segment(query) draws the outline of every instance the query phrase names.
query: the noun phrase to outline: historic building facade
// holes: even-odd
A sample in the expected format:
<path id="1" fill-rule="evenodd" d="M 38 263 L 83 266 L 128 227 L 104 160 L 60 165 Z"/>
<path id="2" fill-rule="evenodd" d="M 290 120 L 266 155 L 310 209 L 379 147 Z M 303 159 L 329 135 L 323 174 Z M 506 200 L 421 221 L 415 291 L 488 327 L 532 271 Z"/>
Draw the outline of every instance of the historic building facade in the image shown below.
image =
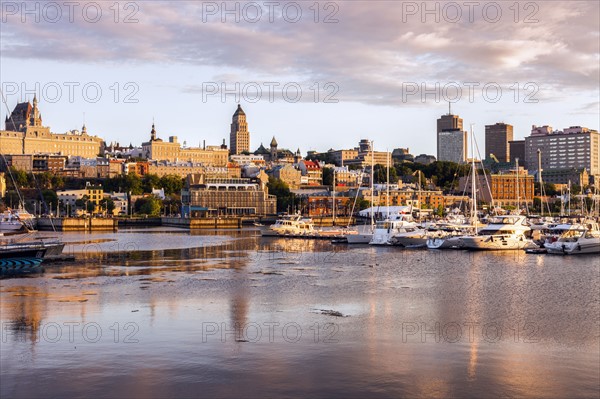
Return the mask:
<path id="1" fill-rule="evenodd" d="M 249 152 L 250 148 L 250 134 L 248 130 L 248 125 L 246 119 L 246 115 L 239 103 L 238 106 L 232 118 L 230 134 L 230 147 L 232 155 L 237 155 L 245 152 Z"/>
<path id="2" fill-rule="evenodd" d="M 5 130 L 0 131 L 0 147 L 3 154 L 57 154 L 65 156 L 79 156 L 90 158 L 98 156 L 103 150 L 103 140 L 96 136 L 88 135 L 85 124 L 80 132 L 75 130 L 64 134 L 51 133 L 50 128 L 42 125 L 42 117 L 38 107 L 37 97 L 33 97 L 33 105 L 28 102 L 18 104 L 9 116 L 5 120 Z"/>

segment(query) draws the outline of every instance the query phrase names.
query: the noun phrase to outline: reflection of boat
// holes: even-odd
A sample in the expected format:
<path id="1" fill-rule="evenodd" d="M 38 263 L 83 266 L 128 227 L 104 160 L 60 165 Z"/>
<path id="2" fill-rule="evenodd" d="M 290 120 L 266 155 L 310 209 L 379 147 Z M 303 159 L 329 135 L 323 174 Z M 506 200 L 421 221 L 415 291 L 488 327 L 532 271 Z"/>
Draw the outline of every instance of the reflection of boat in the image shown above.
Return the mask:
<path id="1" fill-rule="evenodd" d="M 254 222 L 253 225 L 257 227 L 261 227 L 265 225 L 259 222 Z"/>
<path id="2" fill-rule="evenodd" d="M 547 242 L 543 245 L 550 254 L 587 254 L 600 253 L 600 231 L 596 229 L 589 229 L 585 226 L 581 225 L 572 225 L 571 228 L 564 232 L 556 241 L 551 242 Z"/>
<path id="3" fill-rule="evenodd" d="M 8 244 L 0 246 L 0 274 L 3 275 L 10 274 L 31 273 L 43 271 L 40 266 L 47 250 L 45 247 L 36 244 L 32 245 L 28 243 L 20 243 L 18 244 Z"/>
<path id="4" fill-rule="evenodd" d="M 461 237 L 463 248 L 469 249 L 488 250 L 519 249 L 533 248 L 538 247 L 525 235 L 531 231 L 527 223 L 526 217 L 517 215 L 506 215 L 493 218 L 485 228 L 481 229 L 477 235 L 465 236 Z"/>

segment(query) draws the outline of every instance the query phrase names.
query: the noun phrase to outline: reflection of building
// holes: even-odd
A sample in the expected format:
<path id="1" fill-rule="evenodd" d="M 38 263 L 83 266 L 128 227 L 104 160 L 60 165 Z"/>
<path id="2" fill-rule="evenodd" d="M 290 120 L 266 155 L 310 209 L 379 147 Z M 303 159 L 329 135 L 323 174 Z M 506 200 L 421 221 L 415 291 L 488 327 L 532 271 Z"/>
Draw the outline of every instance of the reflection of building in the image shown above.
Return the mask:
<path id="1" fill-rule="evenodd" d="M 206 146 L 202 148 L 184 147 L 181 146 L 176 136 L 170 136 L 168 141 L 164 141 L 157 137 L 154 123 L 152 126 L 150 141 L 142 143 L 142 150 L 145 157 L 151 160 L 174 162 L 186 162 L 201 163 L 208 166 L 226 166 L 228 159 L 228 150 L 222 146 Z"/>
<path id="2" fill-rule="evenodd" d="M 272 215 L 276 213 L 276 196 L 268 194 L 268 189 L 266 185 L 267 177 L 263 173 L 257 180 L 245 179 L 209 179 L 200 173 L 188 176 L 185 188 L 181 192 L 183 208 L 183 214 L 188 217 L 211 216 L 217 216 Z"/>
<path id="3" fill-rule="evenodd" d="M 527 167 L 531 171 L 537 170 L 538 160 L 537 150 L 541 150 L 541 164 L 544 176 L 552 170 L 576 169 L 581 170 L 585 168 L 591 176 L 600 176 L 600 135 L 598 131 L 578 126 L 571 127 L 560 131 L 553 131 L 550 126 L 537 127 L 534 125 L 530 136 L 525 138 L 525 155 Z M 556 180 L 555 183 L 568 183 L 568 179 L 561 181 Z M 564 175 L 558 172 L 557 176 Z"/>
<path id="4" fill-rule="evenodd" d="M 493 198 L 494 203 L 501 206 L 506 205 L 516 206 L 518 200 L 521 205 L 525 202 L 532 202 L 534 195 L 534 177 L 528 174 L 524 169 L 520 168 L 518 176 L 514 170 L 506 174 L 493 174 L 488 176 L 490 189 L 484 175 L 478 175 L 478 182 L 476 180 L 478 201 L 483 202 L 490 203 Z M 467 177 L 460 177 L 459 190 L 466 193 L 471 193 L 471 179 Z"/>
<path id="5" fill-rule="evenodd" d="M 234 155 L 240 154 L 245 152 L 249 152 L 250 146 L 250 134 L 248 130 L 248 126 L 245 113 L 239 104 L 232 118 L 230 134 L 230 144 L 231 154 Z"/>
<path id="6" fill-rule="evenodd" d="M 5 130 L 0 132 L 0 148 L 3 154 L 56 154 L 67 156 L 97 157 L 102 151 L 102 138 L 88 135 L 84 124 L 80 133 L 75 130 L 69 133 L 63 134 L 51 133 L 49 127 L 42 126 L 42 117 L 38 109 L 36 96 L 33 98 L 33 107 L 29 102 L 19 103 L 5 121 Z"/>
<path id="7" fill-rule="evenodd" d="M 485 152 L 486 150 L 485 159 L 491 158 L 492 153 L 499 163 L 510 162 L 511 158 L 509 142 L 513 140 L 513 125 L 502 123 L 497 123 L 493 125 L 485 125 Z"/>

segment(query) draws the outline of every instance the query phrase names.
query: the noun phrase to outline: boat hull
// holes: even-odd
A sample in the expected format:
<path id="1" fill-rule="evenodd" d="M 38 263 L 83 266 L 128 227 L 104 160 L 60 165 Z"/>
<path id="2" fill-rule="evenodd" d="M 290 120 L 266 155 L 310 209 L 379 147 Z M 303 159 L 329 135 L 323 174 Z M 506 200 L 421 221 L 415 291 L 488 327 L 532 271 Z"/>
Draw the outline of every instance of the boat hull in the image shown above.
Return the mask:
<path id="1" fill-rule="evenodd" d="M 570 255 L 585 254 L 596 254 L 600 253 L 600 242 L 578 243 L 564 243 L 556 242 L 554 243 L 545 245 L 546 250 L 550 254 Z"/>
<path id="2" fill-rule="evenodd" d="M 509 250 L 533 248 L 536 247 L 533 242 L 522 237 L 518 238 L 508 237 L 480 236 L 466 236 L 461 238 L 462 248 L 474 250 Z"/>
<path id="3" fill-rule="evenodd" d="M 432 238 L 427 240 L 427 247 L 430 249 L 461 249 L 463 244 L 460 237 L 454 237 L 442 238 L 436 237 L 438 238 Z"/>
<path id="4" fill-rule="evenodd" d="M 348 244 L 369 244 L 373 237 L 373 233 L 366 233 L 362 234 L 357 234 L 347 235 L 346 238 Z"/>

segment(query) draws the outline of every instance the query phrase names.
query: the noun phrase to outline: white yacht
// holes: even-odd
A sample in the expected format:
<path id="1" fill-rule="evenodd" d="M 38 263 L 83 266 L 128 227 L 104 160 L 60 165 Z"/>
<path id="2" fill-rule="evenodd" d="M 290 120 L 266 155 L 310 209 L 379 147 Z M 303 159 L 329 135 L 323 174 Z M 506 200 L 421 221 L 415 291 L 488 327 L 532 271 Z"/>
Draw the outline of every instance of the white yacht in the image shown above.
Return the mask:
<path id="1" fill-rule="evenodd" d="M 427 243 L 428 237 L 428 231 L 424 229 L 416 227 L 407 227 L 404 232 L 394 233 L 389 240 L 389 243 L 392 245 L 406 247 L 425 247 Z"/>
<path id="2" fill-rule="evenodd" d="M 312 219 L 308 218 L 303 218 L 300 213 L 295 213 L 297 214 L 284 215 L 277 220 L 268 230 L 270 232 L 279 235 L 311 235 L 316 233 Z"/>
<path id="3" fill-rule="evenodd" d="M 0 232 L 14 232 L 19 230 L 23 228 L 23 222 L 16 215 L 9 211 L 4 211 L 0 216 Z"/>
<path id="4" fill-rule="evenodd" d="M 556 240 L 547 241 L 544 246 L 549 254 L 589 254 L 600 253 L 600 231 L 596 229 L 588 229 L 588 227 L 580 224 L 574 224 L 567 230 Z"/>
<path id="5" fill-rule="evenodd" d="M 391 217 L 381 221 L 376 222 L 372 237 L 368 244 L 375 245 L 389 245 L 389 241 L 392 236 L 396 234 L 406 232 L 408 228 L 416 228 L 416 223 L 414 223 L 411 214 L 400 214 L 395 217 Z"/>
<path id="6" fill-rule="evenodd" d="M 531 230 L 528 224 L 525 216 L 515 215 L 496 216 L 490 220 L 488 225 L 479 231 L 477 235 L 464 236 L 460 238 L 463 248 L 467 249 L 488 250 L 521 249 L 534 248 L 538 247 L 527 236 Z"/>
<path id="7" fill-rule="evenodd" d="M 373 233 L 374 229 L 372 225 L 366 225 L 361 229 L 360 227 L 355 234 L 349 234 L 345 236 L 346 240 L 348 244 L 369 244 L 373 237 Z"/>

